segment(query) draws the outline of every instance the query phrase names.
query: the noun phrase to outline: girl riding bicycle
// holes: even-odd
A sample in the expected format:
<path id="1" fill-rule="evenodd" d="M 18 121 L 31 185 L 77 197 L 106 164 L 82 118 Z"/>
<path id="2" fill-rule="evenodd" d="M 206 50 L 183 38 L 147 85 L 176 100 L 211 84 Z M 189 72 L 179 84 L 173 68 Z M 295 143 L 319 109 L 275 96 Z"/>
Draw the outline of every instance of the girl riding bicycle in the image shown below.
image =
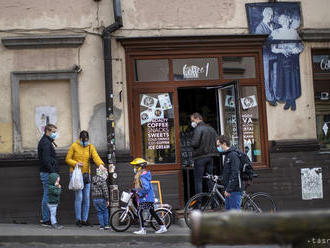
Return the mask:
<path id="1" fill-rule="evenodd" d="M 159 217 L 155 212 L 153 203 L 154 205 L 155 198 L 151 183 L 151 175 L 150 171 L 146 169 L 147 161 L 141 158 L 135 158 L 130 164 L 134 166 L 134 172 L 135 174 L 133 184 L 133 189 L 132 191 L 136 193 L 137 197 L 138 211 L 139 220 L 140 224 L 140 230 L 133 233 L 145 236 L 146 232 L 144 225 L 143 214 L 143 210 L 149 210 L 150 214 L 154 217 L 160 227 L 160 229 L 154 233 L 163 233 L 168 231 L 166 227 Z"/>

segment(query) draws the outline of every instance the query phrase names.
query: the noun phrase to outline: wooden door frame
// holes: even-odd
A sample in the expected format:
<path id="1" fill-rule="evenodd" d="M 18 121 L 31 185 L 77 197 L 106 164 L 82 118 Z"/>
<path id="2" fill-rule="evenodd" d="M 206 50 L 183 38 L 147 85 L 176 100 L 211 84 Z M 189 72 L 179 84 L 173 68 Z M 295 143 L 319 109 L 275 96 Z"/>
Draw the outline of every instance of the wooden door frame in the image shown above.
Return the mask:
<path id="1" fill-rule="evenodd" d="M 261 144 L 263 152 L 263 158 L 262 163 L 255 163 L 256 167 L 265 168 L 269 167 L 268 139 L 265 95 L 264 86 L 262 47 L 267 35 L 228 35 L 224 36 L 207 36 L 185 37 L 161 37 L 139 38 L 118 38 L 125 49 L 128 101 L 130 141 L 131 155 L 139 155 L 138 147 L 140 146 L 140 138 L 136 138 L 138 134 L 136 130 L 139 122 L 133 107 L 137 104 L 136 97 L 136 92 L 173 92 L 173 98 L 174 104 L 178 104 L 177 93 L 177 87 L 199 87 L 212 86 L 227 83 L 234 79 L 224 80 L 221 76 L 222 61 L 219 59 L 219 79 L 215 80 L 173 81 L 172 58 L 207 57 L 216 57 L 220 59 L 224 56 L 251 56 L 255 57 L 256 65 L 256 78 L 240 79 L 240 86 L 253 86 L 257 87 L 258 97 L 258 111 L 261 124 L 260 126 Z M 159 82 L 135 82 L 134 75 L 134 59 L 169 59 L 169 68 L 170 72 L 169 81 Z M 163 170 L 180 169 L 180 157 L 178 160 L 180 149 L 179 141 L 178 114 L 178 106 L 175 107 L 176 149 L 177 165 L 157 165 L 151 166 L 152 170 Z"/>

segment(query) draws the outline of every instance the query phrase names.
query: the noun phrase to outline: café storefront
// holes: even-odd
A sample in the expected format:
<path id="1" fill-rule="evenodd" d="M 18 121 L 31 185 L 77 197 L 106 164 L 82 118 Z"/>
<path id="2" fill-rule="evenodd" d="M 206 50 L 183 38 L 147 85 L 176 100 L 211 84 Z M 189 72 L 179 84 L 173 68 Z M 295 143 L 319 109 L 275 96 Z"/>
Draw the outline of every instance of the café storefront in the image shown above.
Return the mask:
<path id="1" fill-rule="evenodd" d="M 131 155 L 135 157 L 143 157 L 150 162 L 150 167 L 154 175 L 172 175 L 171 179 L 165 183 L 164 188 L 173 183 L 179 187 L 172 194 L 175 200 L 174 205 L 182 207 L 183 201 L 193 193 L 191 161 L 189 146 L 189 137 L 193 131 L 190 125 L 190 115 L 195 112 L 201 113 L 206 123 L 210 124 L 219 134 L 229 135 L 233 143 L 246 151 L 257 168 L 269 168 L 267 141 L 267 126 L 262 66 L 262 46 L 266 36 L 260 35 L 234 35 L 230 36 L 191 37 L 133 38 L 123 38 L 119 39 L 125 49 L 126 55 L 126 65 L 129 111 L 130 139 L 130 147 Z M 220 159 L 217 159 L 214 173 L 220 173 Z"/>

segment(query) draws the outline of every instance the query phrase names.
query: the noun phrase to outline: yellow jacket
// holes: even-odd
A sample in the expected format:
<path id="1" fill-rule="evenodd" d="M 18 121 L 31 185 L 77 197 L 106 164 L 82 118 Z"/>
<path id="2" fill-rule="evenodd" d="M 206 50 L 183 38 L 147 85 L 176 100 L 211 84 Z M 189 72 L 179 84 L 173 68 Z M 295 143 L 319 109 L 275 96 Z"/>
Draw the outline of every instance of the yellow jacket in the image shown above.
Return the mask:
<path id="1" fill-rule="evenodd" d="M 82 173 L 86 173 L 87 171 L 90 175 L 91 173 L 90 162 L 90 158 L 92 158 L 94 162 L 97 166 L 104 165 L 104 163 L 100 157 L 99 156 L 94 146 L 95 145 L 89 144 L 88 146 L 84 147 L 80 145 L 80 140 L 77 140 L 76 142 L 71 145 L 66 156 L 65 162 L 70 166 L 70 172 L 73 172 L 75 165 L 79 162 L 83 163 L 82 172 Z"/>

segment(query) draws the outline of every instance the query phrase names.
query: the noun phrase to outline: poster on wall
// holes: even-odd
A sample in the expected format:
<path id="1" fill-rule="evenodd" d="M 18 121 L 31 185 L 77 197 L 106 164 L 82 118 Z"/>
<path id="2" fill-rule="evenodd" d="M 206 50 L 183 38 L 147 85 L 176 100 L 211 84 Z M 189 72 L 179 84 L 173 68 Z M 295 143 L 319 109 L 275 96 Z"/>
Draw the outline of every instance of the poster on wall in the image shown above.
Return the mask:
<path id="1" fill-rule="evenodd" d="M 158 99 L 160 104 L 161 109 L 163 110 L 167 110 L 172 109 L 172 105 L 170 97 L 168 93 L 164 94 L 162 94 L 158 95 Z"/>
<path id="2" fill-rule="evenodd" d="M 271 105 L 276 106 L 278 102 L 285 102 L 284 109 L 296 110 L 296 99 L 301 96 L 300 70 L 299 65 L 299 55 L 303 50 L 303 46 L 297 30 L 301 24 L 300 4 L 296 2 L 284 2 L 270 3 L 252 3 L 246 4 L 246 8 L 250 34 L 268 34 L 268 37 L 263 47 L 264 76 L 266 99 Z"/>
<path id="3" fill-rule="evenodd" d="M 145 95 L 143 95 L 141 101 L 140 105 L 148 108 L 152 108 L 151 109 L 155 108 L 158 102 L 158 99 L 151 96 Z"/>
<path id="4" fill-rule="evenodd" d="M 316 168 L 302 168 L 301 171 L 301 179 L 302 195 L 302 199 L 305 200 L 319 199 L 323 199 L 323 193 L 322 172 L 322 168 L 318 167 Z"/>
<path id="5" fill-rule="evenodd" d="M 245 110 L 252 108 L 257 106 L 257 103 L 256 96 L 254 95 L 250 96 L 248 96 L 240 99 L 241 101 L 242 108 Z"/>
<path id="6" fill-rule="evenodd" d="M 235 108 L 235 104 L 234 97 L 231 95 L 226 95 L 225 100 L 225 105 L 226 107 Z"/>
<path id="7" fill-rule="evenodd" d="M 55 106 L 39 106 L 35 108 L 35 123 L 41 135 L 42 133 L 43 135 L 45 126 L 50 123 L 56 125 L 58 117 L 57 116 L 57 111 Z"/>
<path id="8" fill-rule="evenodd" d="M 153 117 L 153 113 L 152 109 L 148 109 L 140 113 L 140 117 L 141 125 L 145 125 L 144 124 L 151 121 Z"/>

